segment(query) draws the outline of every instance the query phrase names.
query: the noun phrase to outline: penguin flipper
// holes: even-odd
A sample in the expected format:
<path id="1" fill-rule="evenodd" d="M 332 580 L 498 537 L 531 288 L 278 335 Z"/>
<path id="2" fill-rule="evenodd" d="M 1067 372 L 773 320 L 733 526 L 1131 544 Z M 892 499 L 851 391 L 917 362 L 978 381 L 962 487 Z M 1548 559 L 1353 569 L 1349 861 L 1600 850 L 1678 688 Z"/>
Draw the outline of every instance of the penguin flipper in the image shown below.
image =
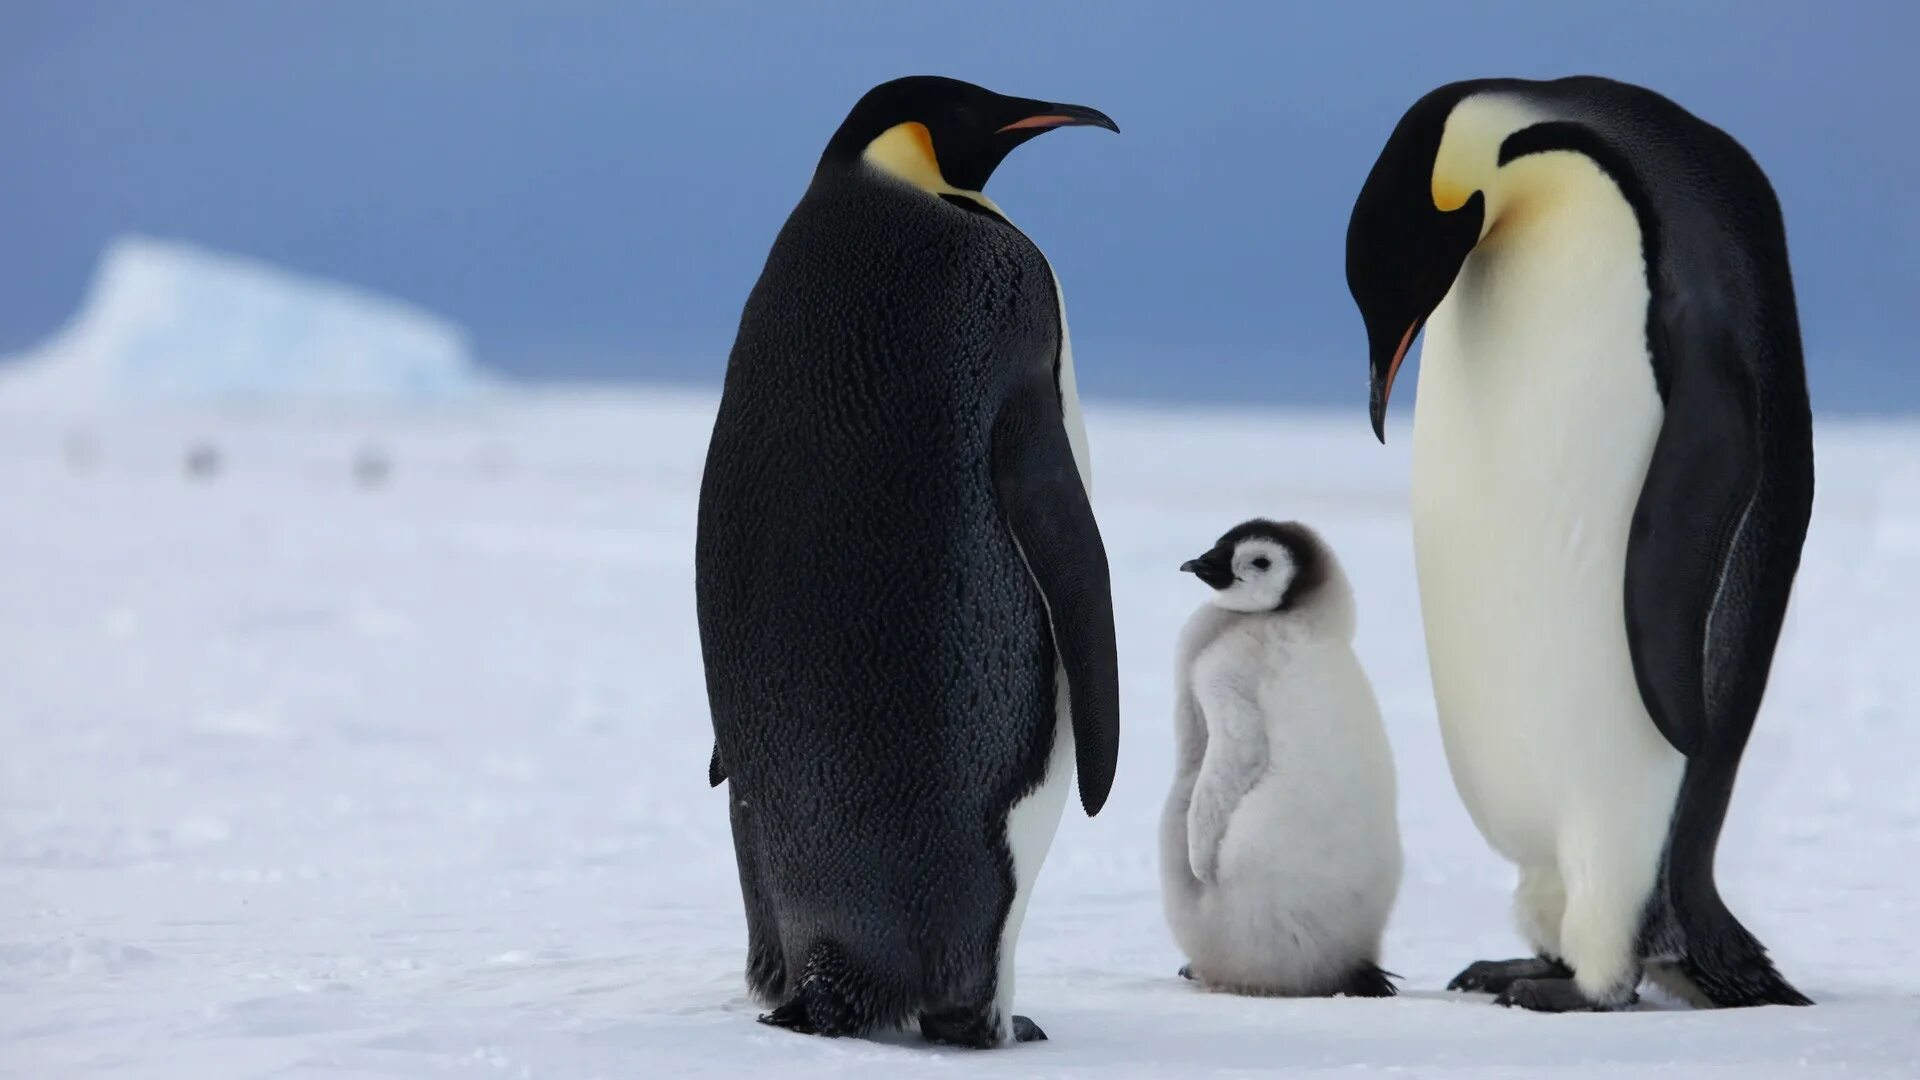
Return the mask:
<path id="1" fill-rule="evenodd" d="M 1258 703 L 1242 694 L 1229 692 L 1211 696 L 1202 711 L 1209 726 L 1207 746 L 1187 812 L 1189 868 L 1196 880 L 1210 885 L 1217 877 L 1221 847 L 1234 814 L 1253 787 L 1270 768 L 1272 751 Z"/>
<path id="2" fill-rule="evenodd" d="M 1671 367 L 1665 414 L 1631 525 L 1625 576 L 1625 614 L 1630 652 L 1641 696 L 1656 726 L 1679 752 L 1694 758 L 1713 745 L 1742 746 L 1760 704 L 1810 515 L 1813 493 L 1811 422 L 1804 393 L 1794 394 L 1796 371 L 1769 372 L 1734 329 L 1717 321 L 1711 299 L 1678 296 L 1665 303 L 1664 342 Z M 1789 385 L 1769 386 L 1769 374 Z"/>
<path id="3" fill-rule="evenodd" d="M 708 774 L 709 787 L 716 787 L 728 779 L 728 773 L 722 761 L 718 744 L 716 739 L 710 759 Z"/>
<path id="4" fill-rule="evenodd" d="M 992 432 L 992 474 L 999 505 L 1045 603 L 1056 650 L 1066 675 L 1081 801 L 1088 816 L 1098 814 L 1110 791 L 1117 763 L 1119 724 L 1117 653 L 1108 564 L 1100 535 L 1063 421 L 1062 401 L 1049 368 L 1036 365 L 1033 374 L 1020 380 L 1002 404 Z"/>

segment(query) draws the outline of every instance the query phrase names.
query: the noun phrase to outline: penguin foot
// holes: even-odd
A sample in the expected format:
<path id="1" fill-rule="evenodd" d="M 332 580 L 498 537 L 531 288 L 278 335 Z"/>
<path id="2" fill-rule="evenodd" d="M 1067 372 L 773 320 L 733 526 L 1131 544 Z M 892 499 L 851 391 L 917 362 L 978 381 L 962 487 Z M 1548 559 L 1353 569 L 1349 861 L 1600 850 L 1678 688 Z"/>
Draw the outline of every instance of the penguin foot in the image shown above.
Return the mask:
<path id="1" fill-rule="evenodd" d="M 1537 1012 L 1559 1013 L 1581 1011 L 1612 1011 L 1626 1007 L 1638 1001 L 1638 993 L 1630 990 L 1622 1001 L 1615 1003 L 1596 1001 L 1582 992 L 1571 978 L 1522 978 L 1514 981 L 1494 999 L 1494 1003 L 1506 1007 L 1518 1007 Z"/>
<path id="2" fill-rule="evenodd" d="M 1001 1045 L 996 1012 L 992 1010 L 953 1009 L 944 1011 L 922 1013 L 920 1020 L 922 1037 L 933 1044 L 985 1049 Z M 1045 1041 L 1048 1037 L 1029 1017 L 1014 1015 L 1011 1024 L 1012 1041 L 1016 1043 Z"/>
<path id="3" fill-rule="evenodd" d="M 816 1030 L 809 1017 L 804 997 L 796 997 L 770 1012 L 758 1016 L 758 1022 L 803 1034 L 816 1034 Z"/>
<path id="4" fill-rule="evenodd" d="M 1391 980 L 1397 976 L 1380 968 L 1375 964 L 1367 962 L 1357 969 L 1334 995 L 1338 996 L 1380 998 L 1396 996 L 1397 989 Z"/>
<path id="5" fill-rule="evenodd" d="M 1519 980 L 1526 979 L 1572 980 L 1574 972 L 1558 959 L 1546 957 L 1531 957 L 1520 959 L 1497 961 L 1478 961 L 1471 964 L 1451 980 L 1446 988 L 1450 991 L 1469 992 L 1503 993 Z"/>
<path id="6" fill-rule="evenodd" d="M 1191 981 L 1196 980 L 1196 976 L 1193 972 L 1191 962 L 1181 966 L 1177 973 L 1180 978 Z"/>

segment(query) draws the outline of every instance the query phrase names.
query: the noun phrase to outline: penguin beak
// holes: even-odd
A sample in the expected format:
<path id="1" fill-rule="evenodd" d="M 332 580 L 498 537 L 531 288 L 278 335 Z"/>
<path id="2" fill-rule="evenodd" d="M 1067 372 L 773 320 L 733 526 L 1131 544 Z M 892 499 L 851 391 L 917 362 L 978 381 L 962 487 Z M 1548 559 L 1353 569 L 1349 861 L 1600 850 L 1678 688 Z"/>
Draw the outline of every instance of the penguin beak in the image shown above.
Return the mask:
<path id="1" fill-rule="evenodd" d="M 1022 103 L 1032 112 L 998 128 L 996 134 L 1016 132 L 1037 132 L 1063 126 L 1096 126 L 1116 133 L 1120 130 L 1114 121 L 1101 111 L 1084 106 L 1030 101 Z"/>
<path id="2" fill-rule="evenodd" d="M 1189 560 L 1181 565 L 1180 571 L 1195 574 L 1200 580 L 1216 590 L 1224 589 L 1233 583 L 1234 579 L 1229 556 L 1217 550 L 1212 550 L 1197 558 Z"/>
<path id="3" fill-rule="evenodd" d="M 1373 430 L 1380 443 L 1385 444 L 1384 427 L 1391 391 L 1399 370 L 1413 342 L 1422 328 L 1425 320 L 1419 319 L 1410 324 L 1390 353 L 1382 346 L 1385 342 L 1376 340 L 1372 349 L 1370 372 L 1370 413 Z"/>

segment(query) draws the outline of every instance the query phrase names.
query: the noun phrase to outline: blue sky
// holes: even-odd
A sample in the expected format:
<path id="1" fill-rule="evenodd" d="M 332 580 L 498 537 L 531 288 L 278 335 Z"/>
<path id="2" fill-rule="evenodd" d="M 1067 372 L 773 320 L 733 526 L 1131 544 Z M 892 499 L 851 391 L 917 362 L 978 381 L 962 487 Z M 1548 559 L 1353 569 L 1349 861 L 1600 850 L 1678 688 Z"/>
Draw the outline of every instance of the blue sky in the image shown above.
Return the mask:
<path id="1" fill-rule="evenodd" d="M 1023 148 L 988 189 L 1047 251 L 1066 285 L 1083 388 L 1091 396 L 1364 405 L 1364 337 L 1343 282 L 1343 231 L 1354 194 L 1400 112 L 1427 88 L 1461 77 L 1600 73 L 1655 87 L 1741 138 L 1771 175 L 1785 208 L 1816 405 L 1827 410 L 1920 409 L 1920 366 L 1906 316 L 1920 298 L 1920 5 L 1909 3 L 1135 3 L 725 3 L 196 2 L 157 4 L 6 0 L 0 29 L 0 354 L 26 347 L 55 329 L 75 307 L 102 244 L 126 230 L 188 239 L 397 294 L 466 323 L 483 361 L 518 375 L 717 381 L 744 297 L 831 130 L 868 85 L 906 73 L 953 74 L 1010 93 L 1090 104 L 1110 112 L 1125 134 L 1068 130 Z"/>

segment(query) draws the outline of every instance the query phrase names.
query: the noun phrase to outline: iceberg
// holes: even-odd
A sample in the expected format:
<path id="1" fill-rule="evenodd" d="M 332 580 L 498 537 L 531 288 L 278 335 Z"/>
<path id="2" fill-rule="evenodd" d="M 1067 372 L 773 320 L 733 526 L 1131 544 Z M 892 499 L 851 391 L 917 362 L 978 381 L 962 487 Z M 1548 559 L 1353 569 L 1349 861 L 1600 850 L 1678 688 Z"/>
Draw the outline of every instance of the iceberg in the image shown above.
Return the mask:
<path id="1" fill-rule="evenodd" d="M 487 383 L 472 361 L 466 332 L 458 325 L 406 303 L 341 284 L 306 277 L 262 262 L 170 241 L 128 236 L 108 246 L 76 318 L 41 347 L 0 367 L 0 396 L 42 407 L 142 403 L 187 405 L 291 402 L 434 402 L 471 397 Z"/>

